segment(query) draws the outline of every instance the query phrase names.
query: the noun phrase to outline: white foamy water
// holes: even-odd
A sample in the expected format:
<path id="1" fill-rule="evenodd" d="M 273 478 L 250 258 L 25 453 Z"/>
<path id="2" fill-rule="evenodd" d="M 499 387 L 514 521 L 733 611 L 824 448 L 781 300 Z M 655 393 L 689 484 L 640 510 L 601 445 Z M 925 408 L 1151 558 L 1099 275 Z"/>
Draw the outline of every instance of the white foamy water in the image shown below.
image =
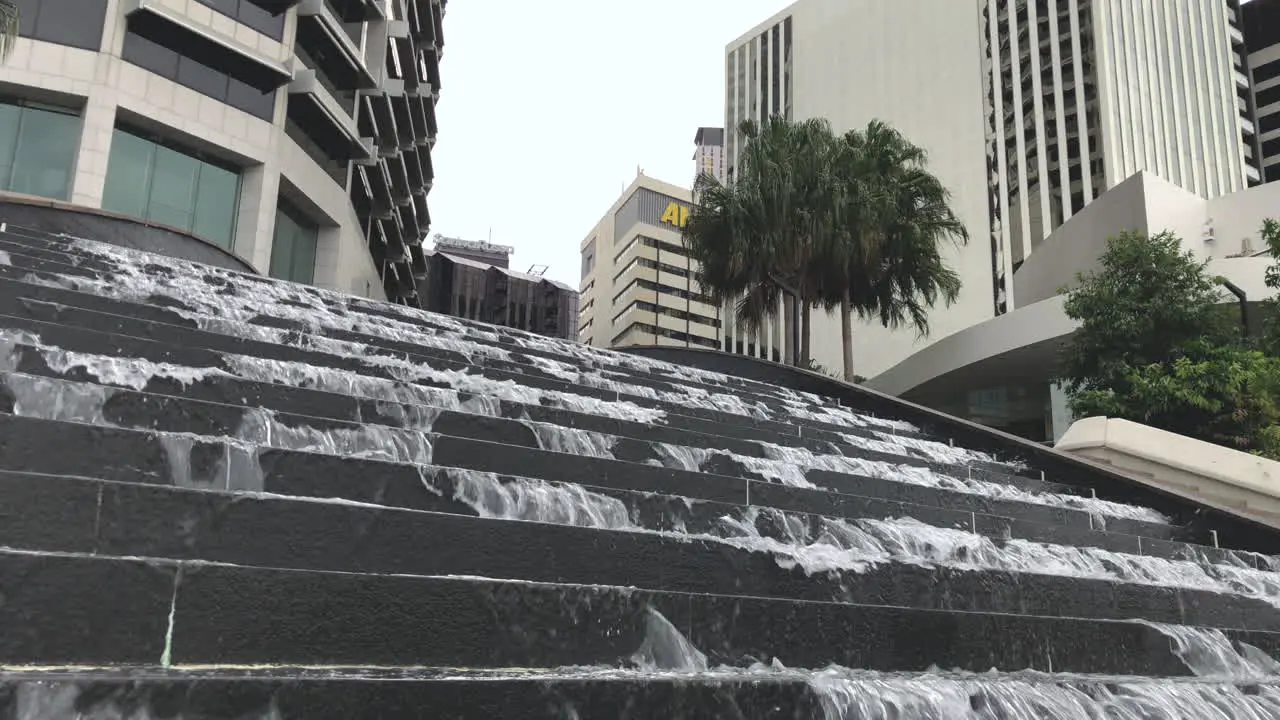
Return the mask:
<path id="1" fill-rule="evenodd" d="M 197 317 L 186 311 L 174 311 L 199 323 L 203 329 L 214 331 L 207 318 L 233 321 L 221 324 L 222 331 L 234 329 L 239 335 L 243 324 L 264 313 L 299 323 L 302 327 L 355 332 L 401 342 L 455 351 L 469 358 L 510 359 L 510 353 L 496 346 L 500 338 L 495 330 L 392 304 L 375 306 L 379 310 L 403 316 L 404 320 L 346 312 L 343 306 L 360 304 L 356 299 L 329 291 L 287 283 L 250 281 L 231 271 L 165 258 L 170 274 L 148 274 L 139 264 L 155 258 L 129 249 L 78 240 L 77 247 L 117 266 L 111 278 L 60 276 L 55 285 L 122 300 L 145 303 L 156 295 L 169 297 L 195 310 Z M 600 372 L 586 373 L 560 362 L 543 358 L 531 361 L 535 367 L 587 385 L 676 404 L 768 419 L 775 412 L 758 402 L 749 402 L 732 392 L 712 392 L 688 385 L 679 392 L 668 392 L 604 377 Z M 840 407 L 805 408 L 805 403 L 827 401 L 781 389 L 771 389 L 788 406 L 783 415 L 837 424 L 916 430 L 910 423 L 864 416 Z M 609 351 L 595 350 L 590 352 L 591 361 L 621 370 L 659 371 L 669 377 L 726 386 L 725 377 Z M 528 347 L 571 357 L 581 357 L 585 351 L 578 344 L 512 331 Z M 227 295 L 204 279 L 213 274 L 236 292 Z M 451 329 L 460 336 L 450 336 L 424 326 L 423 322 Z M 30 282 L 52 284 L 32 276 Z"/>
<path id="2" fill-rule="evenodd" d="M 1043 673 L 1034 671 L 973 673 L 968 672 L 878 673 L 832 665 L 821 669 L 790 668 L 777 658 L 767 665 L 758 663 L 747 668 L 726 667 L 706 668 L 705 656 L 657 612 L 651 609 L 639 659 L 653 645 L 666 649 L 665 663 L 637 662 L 639 672 L 598 671 L 596 677 L 618 679 L 629 677 L 687 681 L 696 678 L 719 682 L 791 681 L 804 683 L 819 701 L 821 715 L 814 720 L 1273 720 L 1280 717 L 1280 687 L 1276 661 L 1260 650 L 1241 643 L 1238 650 L 1220 631 L 1182 626 L 1148 624 L 1170 639 L 1171 649 L 1197 677 L 1193 678 L 1115 677 Z"/>
<path id="3" fill-rule="evenodd" d="M 500 477 L 495 474 L 451 468 L 435 470 L 452 482 L 454 498 L 467 504 L 481 517 L 581 526 L 607 530 L 650 533 L 681 540 L 705 540 L 770 555 L 782 568 L 799 568 L 807 574 L 859 573 L 876 566 L 895 563 L 978 571 L 988 570 L 1080 578 L 1207 591 L 1253 598 L 1280 608 L 1280 573 L 1198 560 L 1176 560 L 1114 552 L 1096 548 L 1010 540 L 999 542 L 973 532 L 933 526 L 909 518 L 849 520 L 800 514 L 760 507 L 740 508 L 723 515 L 713 527 L 700 532 L 650 530 L 637 524 L 623 500 L 573 484 Z M 428 485 L 433 493 L 442 493 L 438 486 Z"/>

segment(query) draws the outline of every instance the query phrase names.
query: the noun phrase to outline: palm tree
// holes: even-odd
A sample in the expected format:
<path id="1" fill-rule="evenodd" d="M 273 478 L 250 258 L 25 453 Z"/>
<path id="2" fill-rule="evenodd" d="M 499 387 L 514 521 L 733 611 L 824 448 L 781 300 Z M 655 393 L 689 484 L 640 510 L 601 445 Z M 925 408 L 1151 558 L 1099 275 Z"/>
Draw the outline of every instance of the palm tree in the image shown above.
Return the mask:
<path id="1" fill-rule="evenodd" d="M 822 250 L 819 263 L 824 272 L 823 303 L 827 308 L 840 307 L 845 380 L 854 380 L 852 316 L 876 320 L 889 329 L 910 325 L 923 337 L 929 332 L 928 313 L 940 299 L 948 306 L 957 299 L 961 284 L 959 277 L 944 261 L 939 250 L 943 242 L 968 243 L 968 232 L 950 206 L 950 193 L 926 167 L 926 153 L 884 122 L 874 120 L 864 130 L 847 132 L 841 140 L 832 223 L 839 228 Z"/>
<path id="2" fill-rule="evenodd" d="M 20 18 L 20 10 L 17 5 L 17 0 L 0 0 L 0 60 L 7 58 L 12 51 L 18 35 Z"/>
<path id="3" fill-rule="evenodd" d="M 718 303 L 733 299 L 738 322 L 750 332 L 757 331 L 776 308 L 787 287 L 795 290 L 803 312 L 802 346 L 795 350 L 795 363 L 805 367 L 809 358 L 808 328 L 809 310 L 819 298 L 814 258 L 831 230 L 829 207 L 836 138 L 825 119 L 794 123 L 773 117 L 761 127 L 750 121 L 740 127 L 746 141 L 733 183 L 726 185 L 709 176 L 700 176 L 694 185 L 697 202 L 684 229 L 684 241 L 691 258 L 698 263 L 697 283 Z"/>

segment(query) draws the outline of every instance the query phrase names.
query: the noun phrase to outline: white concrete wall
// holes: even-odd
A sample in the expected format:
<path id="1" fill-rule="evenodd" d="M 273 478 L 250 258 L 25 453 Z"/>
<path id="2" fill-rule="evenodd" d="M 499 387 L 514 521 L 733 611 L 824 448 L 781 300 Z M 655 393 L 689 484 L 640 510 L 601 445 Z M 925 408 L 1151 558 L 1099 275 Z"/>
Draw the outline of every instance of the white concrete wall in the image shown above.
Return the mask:
<path id="1" fill-rule="evenodd" d="M 1111 466 L 1147 484 L 1235 514 L 1280 527 L 1280 462 L 1125 420 L 1102 417 L 1091 417 L 1076 421 L 1056 444 L 1055 449 L 1085 457 Z"/>
<path id="2" fill-rule="evenodd" d="M 1138 171 L 1152 172 L 1203 197 L 1216 197 L 1247 187 L 1240 113 L 1236 100 L 1236 77 L 1227 2 L 1215 0 L 1162 0 L 1158 2 L 1133 2 L 1123 0 L 1092 3 L 1100 107 L 1107 187 L 1115 186 Z"/>
<path id="3" fill-rule="evenodd" d="M 965 285 L 958 304 L 932 313 L 932 338 L 920 340 L 910 328 L 891 332 L 875 323 L 855 324 L 855 372 L 870 378 L 940 338 L 994 316 L 988 207 L 979 16 L 971 2 L 924 0 L 800 0 L 728 45 L 726 55 L 790 15 L 792 19 L 793 85 L 789 98 L 795 120 L 826 117 L 838 132 L 865 126 L 872 119 L 885 120 L 929 152 L 929 167 L 953 193 L 953 204 L 972 236 L 968 247 L 946 250 L 947 262 L 960 273 Z M 837 319 L 816 312 L 811 340 L 813 359 L 832 370 L 842 368 L 841 334 Z M 726 117 L 726 132 L 732 130 Z"/>
<path id="4" fill-rule="evenodd" d="M 269 268 L 278 194 L 282 178 L 304 192 L 313 220 L 320 226 L 315 285 L 385 300 L 380 279 L 344 187 L 335 182 L 283 131 L 287 88 L 279 88 L 274 121 L 266 122 L 120 59 L 126 28 L 124 12 L 128 0 L 112 0 L 108 5 L 102 45 L 99 53 L 19 37 L 12 56 L 0 67 L 0 86 L 16 96 L 46 97 L 84 106 L 83 125 L 70 202 L 101 208 L 113 130 L 120 114 L 141 118 L 167 136 L 219 156 L 242 168 L 238 216 L 232 251 L 265 275 Z M 283 45 L 195 2 L 167 0 L 160 4 L 197 25 L 206 25 L 265 59 L 280 63 L 290 62 L 297 15 L 292 10 L 287 17 Z"/>
<path id="5" fill-rule="evenodd" d="M 1018 309 L 953 334 L 916 353 L 871 379 L 869 386 L 891 394 L 901 394 L 958 369 L 1049 340 L 1064 338 L 1078 325 L 1065 316 L 1060 289 L 1074 285 L 1077 273 L 1095 270 L 1108 238 L 1128 229 L 1151 234 L 1169 230 L 1180 236 L 1183 248 L 1209 261 L 1208 273 L 1224 277 L 1244 290 L 1251 303 L 1273 296 L 1273 291 L 1264 285 L 1265 270 L 1273 263 L 1269 256 L 1228 257 L 1238 252 L 1239 238 L 1248 237 L 1256 251 L 1263 248 L 1256 231 L 1265 217 L 1280 217 L 1280 183 L 1273 183 L 1207 201 L 1148 173 L 1139 173 L 1108 191 L 1056 230 L 1016 273 L 1014 281 Z M 1216 239 L 1208 243 L 1204 238 L 1205 225 L 1212 216 Z M 1223 291 L 1222 302 L 1235 302 L 1235 298 Z"/>

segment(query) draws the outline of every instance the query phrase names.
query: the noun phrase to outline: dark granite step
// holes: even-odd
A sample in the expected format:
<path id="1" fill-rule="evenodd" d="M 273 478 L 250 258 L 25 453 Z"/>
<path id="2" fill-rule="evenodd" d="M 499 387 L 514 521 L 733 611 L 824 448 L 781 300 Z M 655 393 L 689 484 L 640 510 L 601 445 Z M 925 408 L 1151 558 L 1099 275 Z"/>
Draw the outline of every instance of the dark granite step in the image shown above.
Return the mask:
<path id="1" fill-rule="evenodd" d="M 278 434 L 294 428 L 306 435 L 328 434 L 308 440 L 301 446 L 273 446 L 283 449 L 312 449 L 313 443 L 348 442 L 342 436 L 365 433 L 363 450 L 377 450 L 384 459 L 427 463 L 563 481 L 591 480 L 578 472 L 631 476 L 641 489 L 670 470 L 647 463 L 658 455 L 650 446 L 639 441 L 619 441 L 612 454 L 619 459 L 590 456 L 595 451 L 571 446 L 540 448 L 542 441 L 534 426 L 502 419 L 443 411 L 436 417 L 416 418 L 423 423 L 413 430 L 281 413 L 268 416 L 255 409 L 45 378 L 1 374 L 0 411 L 20 414 L 12 425 L 35 419 L 66 420 L 169 433 L 187 433 L 209 438 L 231 437 L 257 441 L 263 422 L 269 422 Z M 1167 540 L 1194 540 L 1181 537 L 1179 527 L 1113 515 L 1102 518 L 1085 505 L 1065 506 L 1086 501 L 1047 495 L 1026 495 L 1007 500 L 971 493 L 849 474 L 795 470 L 796 482 L 813 475 L 819 488 L 863 496 L 891 495 L 888 499 L 1091 529 L 1097 528 Z M 741 461 L 719 456 L 703 462 L 702 472 L 683 471 L 693 486 L 710 473 L 738 480 L 764 479 Z M 62 461 L 34 456 L 23 459 L 34 465 L 16 466 L 1 458 L 5 469 L 24 469 L 81 475 L 81 470 L 50 470 L 46 463 Z M 41 395 L 41 403 L 31 407 L 16 405 L 12 398 L 30 393 Z M 46 428 L 32 424 L 26 433 L 34 447 L 40 444 L 36 436 Z M 258 480 L 241 472 L 234 482 L 255 484 Z M 85 429 L 60 428 L 51 432 L 67 436 Z M 387 454 L 400 448 L 414 456 Z M 357 452 L 355 446 L 345 447 L 345 452 Z M 468 445 L 467 441 L 481 441 L 483 445 Z M 564 452 L 575 452 L 572 461 Z"/>
<path id="2" fill-rule="evenodd" d="M 366 334 L 313 328 L 306 329 L 334 337 L 361 342 L 370 342 L 388 349 L 409 351 L 421 354 L 439 353 L 439 358 L 456 362 L 465 359 L 457 353 L 437 348 L 424 348 L 419 344 L 399 342 Z M 545 377 L 546 373 L 536 367 L 531 367 L 519 362 L 513 364 L 491 359 L 486 362 L 493 367 L 519 373 L 533 373 Z M 303 328 L 303 324 L 276 318 L 262 316 L 255 321 L 273 326 L 297 329 Z M 871 437 L 875 437 L 870 429 L 831 425 L 827 425 L 828 430 L 819 431 L 829 434 L 828 429 L 855 435 L 861 434 Z M 1011 472 L 1010 468 L 1001 464 L 978 461 L 972 464 L 984 469 L 1007 474 Z M 81 266 L 72 270 L 92 277 L 96 276 Z M 679 391 L 678 386 L 662 385 L 669 391 Z M 902 434 L 913 437 L 925 437 L 918 433 L 902 432 Z M 557 357 L 558 362 L 574 359 L 562 355 Z M 803 421 L 799 425 L 814 425 L 812 421 Z M 831 438 L 837 441 L 841 439 L 837 433 Z M 128 315 L 137 315 L 129 311 Z M 544 338 L 538 342 L 547 342 Z M 61 301 L 66 302 L 65 296 Z"/>
<path id="3" fill-rule="evenodd" d="M 604 353 L 581 346 L 572 346 L 519 330 L 494 326 L 461 318 L 447 318 L 380 303 L 371 303 L 313 288 L 287 285 L 276 281 L 165 258 L 163 264 L 147 263 L 159 258 L 142 254 L 131 254 L 113 246 L 54 238 L 33 239 L 20 241 L 0 233 L 0 248 L 21 256 L 106 275 L 122 271 L 121 263 L 145 266 L 149 272 L 170 275 L 176 267 L 196 273 L 214 283 L 247 282 L 252 286 L 277 284 L 320 301 L 330 310 L 355 312 L 401 323 L 410 323 L 429 331 L 445 333 L 484 343 L 495 337 L 498 345 L 513 347 L 521 353 L 564 362 L 566 349 L 572 351 L 569 362 L 586 359 L 602 369 L 645 382 L 665 378 L 670 382 L 709 391 L 764 396 L 790 403 L 821 405 L 827 403 L 827 399 L 806 393 L 799 393 L 757 381 L 687 368 L 680 369 L 623 355 Z"/>
<path id="4" fill-rule="evenodd" d="M 798 667 L 821 667 L 831 663 L 871 670 L 920 671 L 934 665 L 973 671 L 997 668 L 1181 677 L 1191 673 L 1174 652 L 1169 638 L 1157 627 L 1140 622 L 1006 615 L 649 591 L 618 587 L 542 584 L 467 578 L 419 577 L 284 570 L 138 559 L 0 552 L 0 585 L 7 594 L 0 621 L 11 630 L 0 636 L 0 664 L 359 665 L 414 667 L 523 668 L 629 664 L 646 642 L 669 647 L 676 629 L 716 667 L 779 659 Z M 1272 653 L 1280 648 L 1280 634 L 1228 631 L 1228 636 Z M 109 593 L 83 593 L 88 587 L 111 588 Z"/>
<path id="5" fill-rule="evenodd" d="M 0 472 L 0 495 L 11 512 L 1 512 L 0 545 L 17 549 L 203 561 L 248 566 L 384 574 L 487 577 L 538 582 L 631 586 L 643 589 L 1018 615 L 1050 615 L 1067 606 L 1077 618 L 1128 619 L 1223 628 L 1280 631 L 1280 608 L 1258 597 L 1168 585 L 1160 586 L 1014 571 L 879 561 L 860 568 L 822 563 L 803 568 L 804 559 L 717 541 L 639 531 L 476 517 L 469 505 L 454 501 L 453 514 L 271 496 L 234 494 L 54 476 Z M 714 531 L 716 507 L 688 515 L 688 532 Z M 443 507 L 455 491 L 445 474 L 423 479 Z M 786 540 L 786 534 L 766 516 L 754 520 L 764 536 Z"/>
<path id="6" fill-rule="evenodd" d="M 305 349 L 257 340 L 243 340 L 183 327 L 160 324 L 42 302 L 28 301 L 20 303 L 23 317 L 0 315 L 0 327 L 37 333 L 45 344 L 82 352 L 100 351 L 105 354 L 128 338 L 150 338 L 178 348 L 184 355 L 197 348 L 339 369 L 365 374 L 388 375 L 388 370 L 377 366 L 378 359 L 345 357 L 324 352 L 320 349 Z M 813 437 L 800 444 L 800 438 L 778 434 L 765 441 L 784 445 L 820 448 L 827 444 L 824 454 L 837 453 L 879 462 L 910 465 L 960 477 L 1013 485 L 1032 491 L 1075 492 L 1073 488 L 1030 478 L 978 468 L 930 462 L 922 458 L 853 446 L 844 440 L 831 443 Z M 511 381 L 539 390 L 581 395 L 612 402 L 621 399 L 643 406 L 641 398 L 623 398 L 602 391 L 594 393 L 554 380 L 543 380 L 528 376 L 513 376 L 468 364 L 392 354 L 378 356 L 402 363 L 409 359 L 408 371 L 415 372 L 427 367 L 442 372 L 460 372 L 476 378 L 476 382 Z M 130 356 L 154 360 L 159 348 L 133 348 L 139 354 Z M 689 410 L 663 402 L 657 409 L 682 416 Z M 718 429 L 728 436 L 741 435 L 730 422 L 717 422 Z M 216 358 L 217 365 L 210 365 L 206 355 L 204 362 L 179 363 L 199 367 L 227 367 L 222 358 Z M 279 338 L 289 342 L 306 343 L 306 336 Z M 78 336 L 70 330 L 82 330 L 90 334 Z M 39 317 L 36 325 L 26 317 Z M 116 336 L 114 344 L 106 335 Z"/>
<path id="7" fill-rule="evenodd" d="M 309 387 L 255 381 L 220 375 L 209 376 L 206 368 L 180 368 L 170 373 L 199 379 L 187 381 L 152 375 L 143 388 L 148 393 L 219 403 L 267 408 L 276 411 L 342 420 L 401 426 L 410 418 L 428 416 L 433 408 L 452 408 L 467 404 L 474 396 L 449 390 L 423 388 L 417 393 L 408 392 L 405 385 L 333 369 L 334 382 L 318 390 L 316 381 L 308 378 Z M 617 418 L 625 409 L 596 414 L 492 398 L 500 415 L 490 416 L 497 420 L 538 422 L 648 442 L 659 442 L 696 448 L 720 450 L 750 457 L 765 457 L 761 444 L 755 440 L 717 434 L 713 431 L 740 432 L 734 426 L 669 415 L 656 424 Z M 8 370 L 34 376 L 101 384 L 101 379 L 86 370 L 86 364 L 119 362 L 114 356 L 75 354 L 76 367 L 62 372 L 74 359 L 65 352 L 17 342 L 10 346 L 11 358 Z M 824 454 L 835 453 L 839 448 L 817 440 L 760 433 L 764 442 L 786 440 L 788 445 Z M 1029 480 L 1019 488 L 1062 492 L 1064 487 Z M 299 375 L 307 366 L 298 365 Z M 418 402 L 405 402 L 406 397 Z"/>
<path id="8" fill-rule="evenodd" d="M 7 720 L 62 720 L 66 718 L 182 718 L 206 720 L 523 720 L 654 720 L 826 720 L 819 700 L 804 681 L 794 678 L 727 677 L 694 679 L 668 676 L 627 676 L 580 670 L 486 673 L 451 670 L 391 670 L 380 668 L 307 669 L 269 668 L 247 670 L 138 668 L 127 670 L 28 671 L 0 673 L 0 718 Z M 33 707 L 45 708 L 48 714 L 38 719 L 18 712 Z"/>

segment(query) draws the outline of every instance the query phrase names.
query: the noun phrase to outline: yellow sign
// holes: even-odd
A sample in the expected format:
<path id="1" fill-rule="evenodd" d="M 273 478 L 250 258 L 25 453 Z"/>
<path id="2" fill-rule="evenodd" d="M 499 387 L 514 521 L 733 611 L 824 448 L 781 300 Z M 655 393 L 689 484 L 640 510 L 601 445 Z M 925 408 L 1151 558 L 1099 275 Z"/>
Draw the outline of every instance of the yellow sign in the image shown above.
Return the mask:
<path id="1" fill-rule="evenodd" d="M 687 224 L 690 211 L 689 207 L 673 201 L 667 205 L 659 220 L 660 223 L 667 224 L 682 228 Z"/>

